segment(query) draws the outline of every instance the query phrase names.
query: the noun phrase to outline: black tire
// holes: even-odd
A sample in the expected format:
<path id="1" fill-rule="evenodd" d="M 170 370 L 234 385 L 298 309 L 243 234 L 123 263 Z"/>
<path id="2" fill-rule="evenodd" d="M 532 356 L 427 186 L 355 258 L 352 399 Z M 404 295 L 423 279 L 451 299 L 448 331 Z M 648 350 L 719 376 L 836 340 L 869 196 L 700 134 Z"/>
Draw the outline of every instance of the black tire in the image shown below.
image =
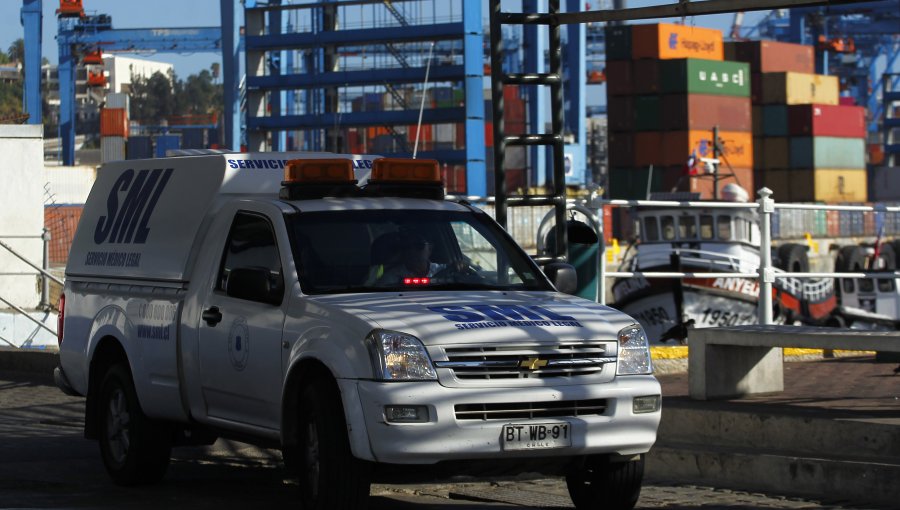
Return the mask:
<path id="1" fill-rule="evenodd" d="M 130 371 L 125 364 L 117 364 L 110 367 L 103 378 L 97 410 L 97 418 L 101 456 L 107 471 L 115 484 L 127 486 L 154 483 L 160 481 L 164 476 L 170 461 L 173 434 L 171 426 L 151 420 L 145 416 L 140 406 Z"/>
<path id="2" fill-rule="evenodd" d="M 777 249 L 777 253 L 779 261 L 778 267 L 788 272 L 809 272 L 809 261 L 806 247 L 793 243 L 789 243 L 781 246 Z"/>
<path id="3" fill-rule="evenodd" d="M 576 509 L 631 510 L 636 504 L 640 495 L 644 469 L 644 455 L 640 455 L 639 459 L 626 462 L 610 462 L 606 457 L 590 457 L 579 470 L 566 476 L 566 482 L 570 496 Z"/>
<path id="4" fill-rule="evenodd" d="M 365 510 L 368 505 L 371 477 L 371 463 L 355 458 L 351 453 L 345 419 L 339 392 L 332 382 L 321 379 L 317 379 L 303 389 L 300 396 L 299 443 L 297 451 L 301 496 L 305 510 Z"/>
<path id="5" fill-rule="evenodd" d="M 840 248 L 838 255 L 835 261 L 835 272 L 853 272 L 864 271 L 866 255 L 861 248 L 857 246 L 845 246 Z"/>

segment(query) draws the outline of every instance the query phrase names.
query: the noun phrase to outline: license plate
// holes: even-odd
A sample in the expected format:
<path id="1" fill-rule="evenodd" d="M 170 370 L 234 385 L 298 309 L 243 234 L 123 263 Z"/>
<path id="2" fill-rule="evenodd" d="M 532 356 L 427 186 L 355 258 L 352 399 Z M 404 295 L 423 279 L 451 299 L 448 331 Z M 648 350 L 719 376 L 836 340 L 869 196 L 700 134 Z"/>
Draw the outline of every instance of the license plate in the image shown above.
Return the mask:
<path id="1" fill-rule="evenodd" d="M 559 422 L 555 423 L 541 423 L 507 424 L 502 427 L 501 443 L 504 450 L 526 450 L 570 447 L 572 443 L 571 438 L 572 430 L 569 422 Z"/>

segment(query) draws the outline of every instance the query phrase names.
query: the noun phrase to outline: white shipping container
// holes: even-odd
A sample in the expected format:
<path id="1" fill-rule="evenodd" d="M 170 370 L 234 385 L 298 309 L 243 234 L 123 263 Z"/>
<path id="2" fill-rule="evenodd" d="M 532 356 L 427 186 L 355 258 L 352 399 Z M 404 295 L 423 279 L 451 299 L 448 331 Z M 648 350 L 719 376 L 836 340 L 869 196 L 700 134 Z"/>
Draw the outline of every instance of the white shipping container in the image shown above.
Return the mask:
<path id="1" fill-rule="evenodd" d="M 111 93 L 106 95 L 106 108 L 123 108 L 127 111 L 129 108 L 130 101 L 129 100 L 129 95 L 124 93 Z"/>
<path id="2" fill-rule="evenodd" d="M 101 162 L 105 163 L 113 161 L 118 161 L 125 160 L 126 154 L 125 148 L 126 144 L 126 141 L 124 137 L 101 137 Z"/>

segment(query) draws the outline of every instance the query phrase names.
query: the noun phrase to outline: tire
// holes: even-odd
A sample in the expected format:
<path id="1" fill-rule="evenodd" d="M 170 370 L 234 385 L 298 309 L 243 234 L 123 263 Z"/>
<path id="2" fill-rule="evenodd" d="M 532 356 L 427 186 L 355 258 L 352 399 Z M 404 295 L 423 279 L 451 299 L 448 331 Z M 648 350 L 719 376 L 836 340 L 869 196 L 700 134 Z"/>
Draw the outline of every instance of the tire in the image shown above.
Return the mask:
<path id="1" fill-rule="evenodd" d="M 566 476 L 566 482 L 570 496 L 576 509 L 630 510 L 635 506 L 639 498 L 644 471 L 644 454 L 639 459 L 626 462 L 610 462 L 606 457 L 589 457 L 579 470 Z"/>
<path id="2" fill-rule="evenodd" d="M 103 378 L 98 405 L 97 418 L 101 456 L 107 471 L 116 485 L 128 486 L 155 483 L 163 478 L 169 464 L 172 444 L 172 428 L 168 425 L 152 421 L 144 415 L 137 397 L 130 371 L 125 364 L 117 364 L 110 367 Z"/>
<path id="3" fill-rule="evenodd" d="M 862 249 L 857 246 L 845 246 L 840 248 L 835 263 L 835 268 L 836 272 L 854 272 L 863 271 L 865 267 L 865 261 L 866 257 Z"/>
<path id="4" fill-rule="evenodd" d="M 318 378 L 302 390 L 299 403 L 300 416 L 299 423 L 299 444 L 297 449 L 300 489 L 304 510 L 364 510 L 368 505 L 371 476 L 371 464 L 355 458 L 351 453 L 347 429 L 339 392 L 332 382 Z"/>
<path id="5" fill-rule="evenodd" d="M 778 267 L 788 272 L 809 272 L 809 261 L 806 247 L 798 244 L 789 243 L 779 247 L 777 251 L 779 262 Z"/>

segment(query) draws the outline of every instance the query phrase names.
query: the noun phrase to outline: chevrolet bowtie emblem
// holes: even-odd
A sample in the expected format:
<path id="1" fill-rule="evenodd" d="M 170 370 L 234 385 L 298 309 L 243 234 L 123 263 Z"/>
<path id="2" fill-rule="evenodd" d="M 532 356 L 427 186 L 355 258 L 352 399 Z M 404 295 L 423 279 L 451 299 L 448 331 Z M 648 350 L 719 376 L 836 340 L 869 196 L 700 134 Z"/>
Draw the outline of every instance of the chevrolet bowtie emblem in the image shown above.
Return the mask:
<path id="1" fill-rule="evenodd" d="M 520 362 L 519 366 L 533 371 L 537 369 L 548 365 L 548 361 L 537 358 L 529 358 Z"/>

